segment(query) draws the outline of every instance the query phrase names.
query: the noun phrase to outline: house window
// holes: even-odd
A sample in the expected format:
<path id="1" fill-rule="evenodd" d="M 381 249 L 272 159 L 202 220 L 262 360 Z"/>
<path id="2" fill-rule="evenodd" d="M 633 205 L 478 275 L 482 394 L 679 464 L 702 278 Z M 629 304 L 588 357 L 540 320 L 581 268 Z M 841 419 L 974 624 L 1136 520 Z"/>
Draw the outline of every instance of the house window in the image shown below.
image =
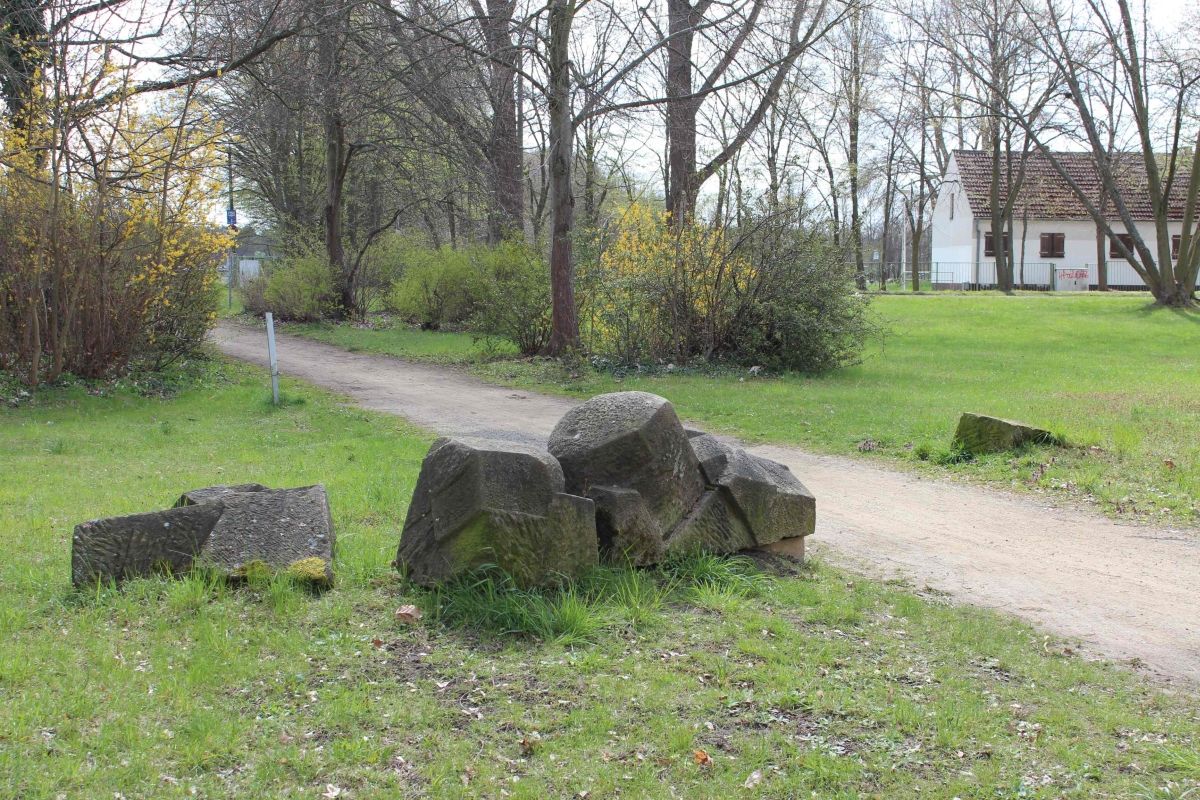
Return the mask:
<path id="1" fill-rule="evenodd" d="M 984 233 L 984 255 L 987 257 L 993 257 L 996 255 L 995 250 L 994 235 L 990 231 Z M 1009 248 L 1009 236 L 1007 232 L 1001 234 L 1001 246 L 1003 250 L 1007 252 Z"/>
<path id="2" fill-rule="evenodd" d="M 1045 258 L 1063 258 L 1065 255 L 1065 234 L 1061 233 L 1042 233 L 1040 236 L 1040 257 Z"/>
<path id="3" fill-rule="evenodd" d="M 1172 260 L 1178 260 L 1181 246 L 1181 234 L 1172 235 L 1171 245 Z"/>
<path id="4" fill-rule="evenodd" d="M 1124 258 L 1118 248 L 1118 241 L 1126 247 L 1132 253 L 1134 249 L 1133 238 L 1131 234 L 1124 233 L 1120 234 L 1115 234 L 1110 241 L 1110 245 L 1109 258 Z"/>

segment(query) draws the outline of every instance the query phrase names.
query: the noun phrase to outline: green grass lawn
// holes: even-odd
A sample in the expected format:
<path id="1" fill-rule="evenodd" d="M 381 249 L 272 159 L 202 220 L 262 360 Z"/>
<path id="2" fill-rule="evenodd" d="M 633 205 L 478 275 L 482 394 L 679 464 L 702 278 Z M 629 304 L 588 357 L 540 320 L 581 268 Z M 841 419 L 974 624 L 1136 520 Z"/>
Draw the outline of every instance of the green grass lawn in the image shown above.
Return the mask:
<path id="1" fill-rule="evenodd" d="M 1027 293 L 1011 297 L 994 294 L 949 294 L 874 297 L 873 306 L 885 333 L 870 346 L 861 364 L 820 376 L 751 377 L 745 372 L 612 375 L 583 368 L 569 372 L 544 361 L 485 361 L 474 368 L 481 376 L 511 384 L 581 396 L 621 389 L 649 390 L 671 399 L 684 417 L 749 440 L 796 444 L 816 450 L 903 462 L 922 469 L 1098 503 L 1108 512 L 1121 516 L 1195 522 L 1200 515 L 1200 315 L 1149 309 L 1145 295 L 1058 295 Z M 970 463 L 954 463 L 949 449 L 957 417 L 966 410 L 1024 420 L 1065 435 L 1072 448 L 1033 448 L 1020 453 L 987 456 Z M 460 363 L 470 352 L 466 335 L 374 331 L 344 327 L 321 337 L 347 347 L 421 358 L 432 351 L 428 337 L 441 337 Z M 411 352 L 406 349 L 409 336 L 417 343 Z"/>
<path id="2" fill-rule="evenodd" d="M 352 324 L 314 323 L 297 323 L 282 326 L 279 330 L 304 336 L 338 346 L 351 351 L 364 350 L 416 360 L 455 364 L 473 364 L 516 355 L 516 348 L 505 340 L 475 337 L 469 333 L 428 331 L 402 325 L 387 324 L 376 327 L 363 327 Z"/>
<path id="3" fill-rule="evenodd" d="M 172 386 L 155 381 L 47 390 L 16 407 L 0 407 L 0 588 L 0 797 L 558 798 L 565 797 L 1182 798 L 1200 793 L 1200 701 L 1191 687 L 1162 687 L 1119 667 L 1082 661 L 1064 645 L 992 613 L 949 605 L 936 596 L 854 577 L 822 566 L 768 572 L 732 559 L 699 559 L 658 571 L 601 570 L 566 591 L 524 595 L 484 582 L 435 594 L 405 586 L 389 565 L 428 437 L 396 419 L 347 408 L 330 395 L 285 381 L 285 406 L 272 409 L 264 373 L 217 364 L 169 398 L 152 395 Z M 338 535 L 335 588 L 316 595 L 282 578 L 233 587 L 198 576 L 130 581 L 120 588 L 75 592 L 68 583 L 72 525 L 87 518 L 164 507 L 186 488 L 238 481 L 327 485 Z M 424 620 L 406 627 L 392 613 L 404 602 L 424 607 Z"/>

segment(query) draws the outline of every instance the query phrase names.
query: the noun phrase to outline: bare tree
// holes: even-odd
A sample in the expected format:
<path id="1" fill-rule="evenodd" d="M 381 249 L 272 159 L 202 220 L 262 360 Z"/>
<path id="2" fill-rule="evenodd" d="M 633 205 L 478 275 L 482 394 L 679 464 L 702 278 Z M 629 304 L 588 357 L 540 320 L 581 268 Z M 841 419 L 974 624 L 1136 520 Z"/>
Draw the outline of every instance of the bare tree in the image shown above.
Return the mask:
<path id="1" fill-rule="evenodd" d="M 1049 1 L 1044 8 L 1045 24 L 1039 28 L 1036 43 L 1061 75 L 1061 93 L 1077 124 L 1078 139 L 1090 149 L 1103 194 L 1099 199 L 1069 171 L 1053 149 L 1054 138 L 1027 125 L 1044 156 L 1068 186 L 1100 230 L 1148 286 L 1157 303 L 1167 306 L 1191 306 L 1200 264 L 1200 249 L 1196 245 L 1197 185 L 1200 181 L 1200 124 L 1196 119 L 1197 88 L 1200 84 L 1200 61 L 1194 49 L 1190 51 L 1154 39 L 1134 16 L 1127 0 L 1117 0 L 1115 9 L 1099 0 L 1084 0 L 1085 15 L 1071 18 Z M 1127 115 L 1129 134 L 1128 151 L 1113 153 L 1112 138 L 1103 121 L 1111 106 L 1108 96 L 1115 96 Z M 1155 236 L 1148 243 L 1140 232 L 1132 199 L 1134 193 L 1147 194 Z M 1171 222 L 1176 215 L 1184 218 L 1177 260 L 1173 265 Z M 1112 216 L 1102 203 L 1109 202 L 1127 240 L 1119 237 Z M 1107 83 L 1109 92 L 1095 90 Z"/>

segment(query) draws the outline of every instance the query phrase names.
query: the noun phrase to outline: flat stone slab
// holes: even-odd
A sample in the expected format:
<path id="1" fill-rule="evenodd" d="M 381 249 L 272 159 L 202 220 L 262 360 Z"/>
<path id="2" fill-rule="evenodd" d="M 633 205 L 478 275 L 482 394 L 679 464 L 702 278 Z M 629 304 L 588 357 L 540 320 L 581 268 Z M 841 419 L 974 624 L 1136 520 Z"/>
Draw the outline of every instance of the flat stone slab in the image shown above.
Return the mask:
<path id="1" fill-rule="evenodd" d="M 394 562 L 415 584 L 432 585 L 491 564 L 511 575 L 522 586 L 546 585 L 567 577 L 576 577 L 597 564 L 598 556 L 594 503 L 589 499 L 564 492 L 563 470 L 550 454 L 535 446 L 509 441 L 441 438 L 434 442 L 423 461 Z"/>
<path id="2" fill-rule="evenodd" d="M 89 521 L 75 526 L 72 542 L 72 583 L 78 587 L 101 581 L 106 582 L 146 576 L 161 572 L 180 573 L 189 570 L 224 510 L 218 503 L 173 508 L 166 510 Z"/>
<path id="3" fill-rule="evenodd" d="M 185 493 L 172 509 L 85 522 L 75 527 L 72 543 L 72 582 L 79 587 L 101 581 L 116 581 L 162 573 L 183 573 L 194 567 L 210 568 L 228 577 L 243 577 L 258 565 L 273 571 L 285 571 L 315 585 L 331 584 L 335 536 L 324 486 L 319 485 L 273 491 L 255 483 L 250 485 L 210 487 Z"/>
<path id="4" fill-rule="evenodd" d="M 1020 422 L 979 414 L 964 412 L 960 417 L 953 441 L 955 446 L 967 452 L 979 454 L 1012 450 L 1029 443 L 1059 445 L 1063 444 L 1062 440 L 1049 431 Z"/>
<path id="5" fill-rule="evenodd" d="M 211 503 L 219 503 L 224 508 L 196 561 L 230 576 L 239 577 L 258 566 L 287 571 L 296 577 L 321 585 L 331 585 L 334 541 L 333 527 L 326 492 L 322 485 L 290 489 L 224 493 Z"/>

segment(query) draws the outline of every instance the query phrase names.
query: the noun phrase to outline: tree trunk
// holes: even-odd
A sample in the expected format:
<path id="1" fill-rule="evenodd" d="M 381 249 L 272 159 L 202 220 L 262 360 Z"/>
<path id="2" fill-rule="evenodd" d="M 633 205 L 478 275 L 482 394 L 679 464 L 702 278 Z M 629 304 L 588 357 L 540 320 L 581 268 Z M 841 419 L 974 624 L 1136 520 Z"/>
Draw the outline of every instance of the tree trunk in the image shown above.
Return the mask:
<path id="1" fill-rule="evenodd" d="M 324 122 L 326 143 L 326 200 L 324 208 L 324 236 L 327 261 L 337 287 L 341 315 L 353 315 L 355 311 L 355 300 L 353 282 L 345 272 L 346 262 L 342 237 L 342 205 L 345 153 L 345 125 L 340 115 L 335 112 L 326 114 Z"/>
<path id="2" fill-rule="evenodd" d="M 572 247 L 574 200 L 572 192 L 573 130 L 574 124 L 570 99 L 570 75 L 569 42 L 575 9 L 574 0 L 552 0 L 549 12 L 549 38 L 547 55 L 549 78 L 549 127 L 550 199 L 552 218 L 552 239 L 550 259 L 552 306 L 551 335 L 545 351 L 550 355 L 561 355 L 579 346 L 579 326 L 574 294 L 574 271 Z"/>
<path id="3" fill-rule="evenodd" d="M 856 272 L 856 282 L 859 289 L 865 291 L 867 283 L 863 253 L 860 211 L 860 189 L 859 162 L 862 92 L 861 43 L 862 38 L 861 7 L 855 6 L 850 22 L 850 71 L 847 88 L 848 122 L 848 160 L 851 225 L 851 244 Z"/>
<path id="4" fill-rule="evenodd" d="M 1006 228 L 1004 210 L 1000 200 L 1001 162 L 1001 142 L 997 120 L 992 119 L 990 136 L 991 154 L 991 177 L 989 189 L 990 215 L 996 282 L 999 289 L 1006 293 L 1012 293 L 1013 289 L 1010 263 L 1008 257 L 1010 248 L 1006 246 L 1004 241 Z"/>
<path id="5" fill-rule="evenodd" d="M 343 187 L 347 164 L 345 133 L 345 123 L 340 111 L 341 73 L 338 52 L 339 44 L 337 30 L 324 29 L 320 32 L 318 46 L 321 70 L 325 85 L 323 96 L 323 123 L 325 142 L 325 202 L 323 211 L 324 241 L 327 261 L 338 294 L 339 316 L 353 315 L 355 311 L 355 299 L 353 283 L 345 273 L 346 262 L 343 241 Z M 341 19 L 329 25 L 343 24 Z"/>
<path id="6" fill-rule="evenodd" d="M 672 38 L 667 47 L 666 86 L 666 120 L 668 143 L 668 162 L 666 208 L 676 226 L 684 224 L 694 213 L 698 191 L 695 181 L 697 170 L 697 118 L 702 98 L 689 97 L 693 92 L 693 31 L 700 21 L 700 16 L 688 0 L 668 0 L 668 35 Z"/>
<path id="7" fill-rule="evenodd" d="M 523 145 L 515 90 L 518 67 L 518 50 L 513 45 L 511 31 L 515 0 L 487 0 L 488 15 L 484 22 L 484 33 L 493 58 L 489 61 L 490 79 L 490 98 L 493 110 L 492 125 L 488 148 L 498 214 L 493 212 L 489 235 L 494 243 L 509 236 L 524 236 Z"/>

